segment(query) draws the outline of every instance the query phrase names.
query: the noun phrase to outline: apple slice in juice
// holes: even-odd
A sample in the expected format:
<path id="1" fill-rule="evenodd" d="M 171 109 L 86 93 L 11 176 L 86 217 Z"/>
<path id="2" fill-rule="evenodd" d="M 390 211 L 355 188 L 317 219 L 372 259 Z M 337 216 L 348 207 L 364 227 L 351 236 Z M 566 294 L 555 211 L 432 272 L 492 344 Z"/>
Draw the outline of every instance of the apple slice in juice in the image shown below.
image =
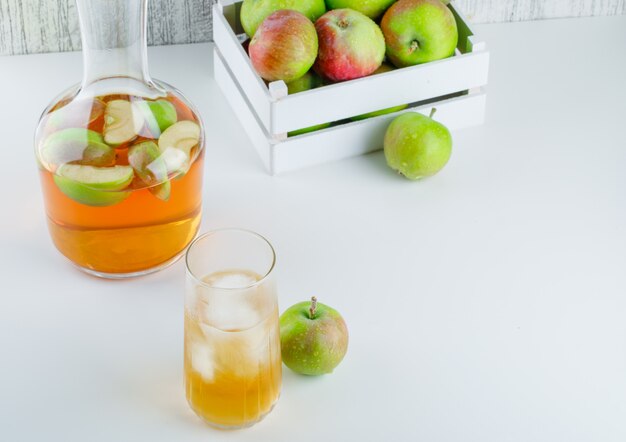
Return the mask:
<path id="1" fill-rule="evenodd" d="M 108 166 L 112 166 L 115 162 L 115 150 L 105 143 L 102 136 L 98 133 L 87 129 L 75 128 L 70 128 L 53 133 L 46 138 L 41 148 L 40 153 L 41 160 L 48 169 L 53 170 L 66 163 L 73 163 L 83 165 L 88 165 L 101 167 Z"/>
<path id="2" fill-rule="evenodd" d="M 87 127 L 104 115 L 105 104 L 100 99 L 84 99 L 70 102 L 63 106 L 56 108 L 46 116 L 46 129 L 52 131 L 56 131 L 69 128 Z"/>
<path id="3" fill-rule="evenodd" d="M 103 128 L 104 141 L 111 146 L 119 146 L 135 139 L 140 132 L 144 124 L 144 119 L 141 112 L 132 105 L 130 101 L 119 99 L 108 102 L 106 108 L 104 116 L 104 130 Z"/>
<path id="4" fill-rule="evenodd" d="M 124 200 L 130 195 L 130 191 L 124 191 L 132 182 L 134 175 L 133 167 L 129 166 L 99 167 L 79 165 L 65 164 L 57 169 L 54 180 L 59 189 L 68 197 L 79 203 L 91 206 L 102 207 L 114 205 Z"/>
<path id="5" fill-rule="evenodd" d="M 143 117 L 150 134 L 155 138 L 158 138 L 162 132 L 172 125 L 177 122 L 177 114 L 176 109 L 173 104 L 166 100 L 151 101 L 135 101 L 133 104 Z"/>
<path id="6" fill-rule="evenodd" d="M 165 161 L 162 157 L 159 148 L 155 142 L 147 141 L 133 146 L 129 149 L 128 156 L 129 163 L 143 183 L 149 186 L 148 189 L 154 196 L 164 201 L 169 200 L 171 189 L 171 184 L 168 177 L 167 165 Z"/>
<path id="7" fill-rule="evenodd" d="M 162 157 L 166 163 L 168 174 L 176 173 L 185 174 L 190 167 L 191 153 L 192 149 L 197 146 L 200 140 L 201 132 L 200 126 L 195 122 L 186 120 L 177 122 L 164 131 L 158 140 L 158 144 Z"/>

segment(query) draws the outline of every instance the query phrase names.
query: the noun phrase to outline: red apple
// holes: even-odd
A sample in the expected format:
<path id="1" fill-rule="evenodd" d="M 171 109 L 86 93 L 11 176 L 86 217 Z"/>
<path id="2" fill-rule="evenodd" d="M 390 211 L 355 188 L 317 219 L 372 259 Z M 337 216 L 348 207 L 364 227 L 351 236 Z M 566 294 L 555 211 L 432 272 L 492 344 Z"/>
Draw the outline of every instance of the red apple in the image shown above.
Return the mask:
<path id="1" fill-rule="evenodd" d="M 249 53 L 253 66 L 262 78 L 268 81 L 282 80 L 288 82 L 298 79 L 308 72 L 315 61 L 318 49 L 318 38 L 314 25 L 307 17 L 300 13 L 292 10 L 280 10 L 271 14 L 261 23 L 249 45 Z"/>
<path id="2" fill-rule="evenodd" d="M 333 81 L 343 81 L 363 77 L 371 74 L 381 66 L 385 53 L 385 42 L 382 32 L 376 23 L 362 13 L 349 9 L 336 9 L 328 12 L 318 19 L 315 24 L 319 41 L 319 54 L 314 69 L 321 75 Z"/>

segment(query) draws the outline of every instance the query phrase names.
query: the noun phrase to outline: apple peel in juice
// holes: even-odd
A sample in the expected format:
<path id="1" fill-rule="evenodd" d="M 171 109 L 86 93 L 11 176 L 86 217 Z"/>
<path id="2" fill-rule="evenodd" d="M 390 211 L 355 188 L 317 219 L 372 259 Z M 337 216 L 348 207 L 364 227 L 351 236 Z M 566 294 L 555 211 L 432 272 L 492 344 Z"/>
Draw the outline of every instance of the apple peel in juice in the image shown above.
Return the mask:
<path id="1" fill-rule="evenodd" d="M 388 59 L 397 67 L 406 67 L 446 58 L 453 55 L 458 42 L 458 33 L 456 21 L 450 9 L 440 0 L 399 0 L 388 9 L 381 22 L 381 26 L 387 46 L 386 53 Z"/>
<path id="2" fill-rule="evenodd" d="M 155 196 L 163 201 L 168 201 L 171 193 L 171 183 L 168 178 L 168 170 L 167 165 L 161 155 L 159 147 L 152 141 L 147 141 L 134 145 L 129 149 L 128 156 L 128 161 L 130 165 L 134 170 L 136 174 L 143 183 L 148 186 L 148 190 Z"/>
<path id="3" fill-rule="evenodd" d="M 345 321 L 337 311 L 326 305 L 317 302 L 314 296 L 310 302 L 304 302 L 293 305 L 281 315 L 280 320 L 281 355 L 286 366 L 298 373 L 313 376 L 331 373 L 343 359 L 347 351 L 349 338 L 348 331 Z"/>
<path id="4" fill-rule="evenodd" d="M 129 166 L 98 167 L 79 165 L 66 164 L 59 167 L 54 177 L 54 182 L 65 195 L 79 203 L 96 207 L 105 207 L 120 203 L 130 195 L 129 191 L 124 191 L 132 182 L 134 175 L 133 168 Z"/>
<path id="5" fill-rule="evenodd" d="M 281 80 L 288 82 L 294 81 L 307 73 L 315 61 L 318 50 L 318 37 L 313 23 L 305 16 L 298 12 L 290 10 L 280 10 L 267 17 L 258 29 L 249 46 L 249 52 L 252 64 L 257 72 L 263 79 L 271 82 Z"/>
<path id="6" fill-rule="evenodd" d="M 414 112 L 409 112 L 399 116 L 389 125 L 384 140 L 384 152 L 387 163 L 391 168 L 411 180 L 416 180 L 432 176 L 439 172 L 449 161 L 452 150 L 452 138 L 448 129 L 442 124 L 431 119 L 436 110 L 432 110 L 430 117 Z"/>
<path id="7" fill-rule="evenodd" d="M 385 53 L 385 42 L 382 32 L 376 23 L 362 13 L 349 9 L 336 9 L 328 12 L 318 19 L 315 24 L 319 41 L 319 53 L 314 68 L 318 74 L 333 81 L 342 81 L 354 79 L 370 75 L 380 67 L 383 61 Z"/>
<path id="8" fill-rule="evenodd" d="M 99 133 L 87 129 L 77 128 L 69 128 L 61 130 L 50 135 L 45 140 L 41 149 L 41 160 L 52 170 L 66 163 L 71 163 L 83 165 L 100 166 L 112 166 L 116 162 L 115 150 L 106 144 Z"/>
<path id="9" fill-rule="evenodd" d="M 396 0 L 325 0 L 329 9 L 338 9 L 347 8 L 355 10 L 362 13 L 372 19 L 375 20 L 382 16 L 383 14 Z"/>
<path id="10" fill-rule="evenodd" d="M 137 110 L 142 116 L 149 131 L 149 135 L 152 137 L 159 137 L 162 132 L 172 125 L 177 122 L 177 115 L 176 110 L 173 104 L 167 100 L 147 101 L 142 100 L 133 103 Z"/>
<path id="11" fill-rule="evenodd" d="M 325 0 L 244 0 L 241 7 L 240 18 L 241 23 L 244 30 L 249 37 L 253 37 L 261 23 L 271 14 L 279 10 L 293 10 L 301 13 L 313 22 L 326 12 Z"/>

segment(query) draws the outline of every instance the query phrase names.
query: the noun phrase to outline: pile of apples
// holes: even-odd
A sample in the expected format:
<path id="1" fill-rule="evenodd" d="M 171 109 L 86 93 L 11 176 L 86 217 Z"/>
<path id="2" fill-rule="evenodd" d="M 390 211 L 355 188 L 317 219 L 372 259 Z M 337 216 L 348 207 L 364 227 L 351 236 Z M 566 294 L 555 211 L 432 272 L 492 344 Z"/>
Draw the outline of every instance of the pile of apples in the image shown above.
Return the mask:
<path id="1" fill-rule="evenodd" d="M 248 50 L 252 65 L 260 76 L 268 82 L 283 80 L 287 85 L 290 94 L 337 82 L 345 81 L 450 57 L 454 54 L 458 41 L 458 31 L 455 19 L 445 0 L 243 0 L 240 21 L 250 40 Z M 439 156 L 442 169 L 450 156 L 451 140 L 448 132 L 444 145 L 449 144 Z M 352 118 L 355 120 L 397 111 L 408 106 L 403 105 Z M 431 175 L 433 171 L 410 173 L 391 166 L 407 177 L 416 179 Z M 417 152 L 431 152 L 430 146 L 411 146 L 405 150 L 415 157 Z M 289 133 L 295 135 L 327 127 L 329 123 Z M 409 158 L 409 163 L 432 163 L 429 158 Z M 427 118 L 411 124 L 441 125 Z M 394 153 L 401 149 L 386 146 L 385 151 L 389 163 L 388 150 Z M 444 126 L 436 128 L 439 133 L 447 132 Z M 409 143 L 412 131 L 407 130 L 407 135 Z M 418 127 L 415 131 L 424 132 L 424 127 Z M 408 163 L 401 158 L 399 164 Z M 386 137 L 393 140 L 399 137 Z"/>
<path id="2" fill-rule="evenodd" d="M 445 58 L 454 54 L 458 38 L 456 22 L 449 8 L 440 0 L 244 0 L 241 10 L 241 22 L 250 39 L 249 54 L 253 65 L 261 77 L 268 81 L 284 80 L 287 84 L 303 77 L 311 68 L 328 83 L 355 79 L 373 74 L 383 65 L 385 57 L 396 69 Z"/>

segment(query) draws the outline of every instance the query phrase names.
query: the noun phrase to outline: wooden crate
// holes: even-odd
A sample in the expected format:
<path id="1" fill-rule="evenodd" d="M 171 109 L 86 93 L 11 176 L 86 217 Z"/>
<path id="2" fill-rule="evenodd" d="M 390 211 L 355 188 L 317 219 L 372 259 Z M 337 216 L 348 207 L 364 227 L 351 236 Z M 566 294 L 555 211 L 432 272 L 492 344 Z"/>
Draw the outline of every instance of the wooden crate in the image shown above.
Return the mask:
<path id="1" fill-rule="evenodd" d="M 213 12 L 215 78 L 236 113 L 270 173 L 275 174 L 367 153 L 381 148 L 386 126 L 398 115 L 405 112 L 419 112 L 428 114 L 433 107 L 437 109 L 436 119 L 454 130 L 481 124 L 484 119 L 486 99 L 484 87 L 487 83 L 489 58 L 485 43 L 478 38 L 452 2 L 449 6 L 458 22 L 459 42 L 455 56 L 446 59 L 322 87 L 288 96 L 284 81 L 273 82 L 268 85 L 258 76 L 241 44 L 243 31 L 239 19 L 241 0 L 218 0 Z M 411 102 L 409 109 L 360 121 L 350 121 L 350 117 Z M 329 122 L 334 123 L 330 128 L 292 137 L 287 132 Z"/>

